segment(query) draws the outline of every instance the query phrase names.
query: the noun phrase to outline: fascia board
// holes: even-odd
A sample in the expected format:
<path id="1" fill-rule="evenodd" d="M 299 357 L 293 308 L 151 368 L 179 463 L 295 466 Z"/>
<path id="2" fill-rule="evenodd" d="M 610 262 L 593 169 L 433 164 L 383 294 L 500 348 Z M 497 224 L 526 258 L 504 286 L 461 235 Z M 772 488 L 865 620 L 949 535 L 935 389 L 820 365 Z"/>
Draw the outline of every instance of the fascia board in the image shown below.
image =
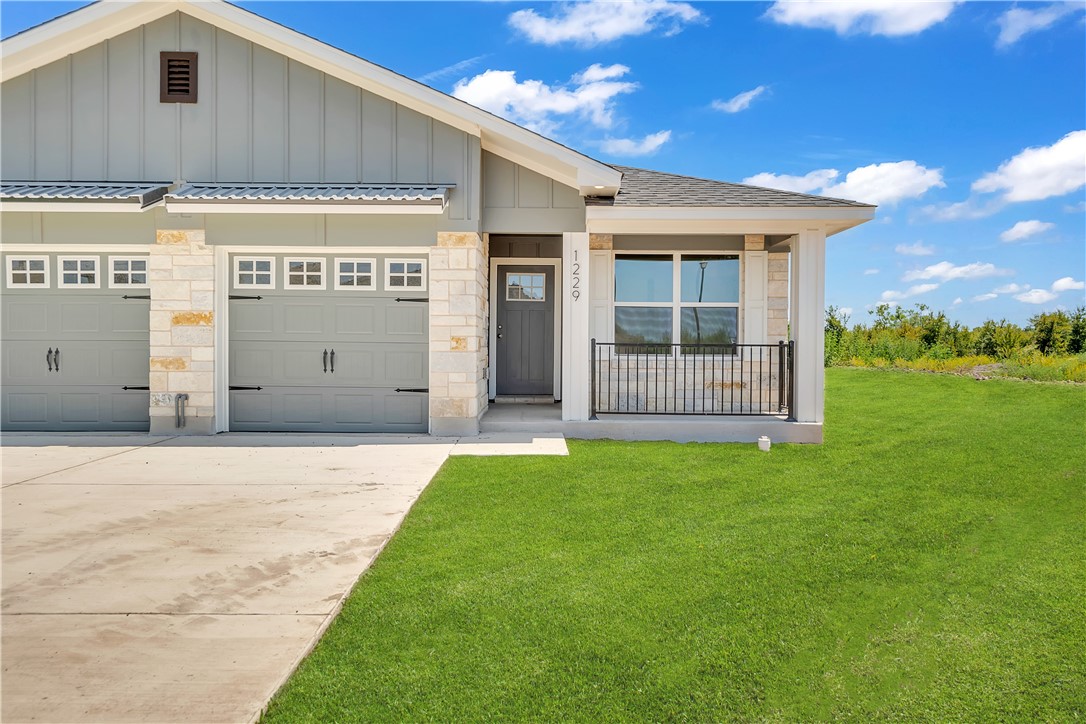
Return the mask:
<path id="1" fill-rule="evenodd" d="M 791 221 L 852 221 L 861 222 L 873 219 L 876 207 L 646 207 L 624 206 L 588 206 L 586 210 L 586 218 L 605 220 L 627 219 L 632 220 L 751 220 Z"/>
<path id="2" fill-rule="evenodd" d="M 707 208 L 677 207 L 587 207 L 586 212 L 586 229 L 592 233 L 631 234 L 660 233 L 689 234 L 712 234 L 755 233 L 794 234 L 806 229 L 817 228 L 831 235 L 866 222 L 874 216 L 875 209 L 863 207 L 816 209 L 808 207 L 800 208 L 713 207 Z"/>
<path id="3" fill-rule="evenodd" d="M 141 207 L 138 203 L 127 202 L 93 201 L 2 201 L 0 205 L 0 213 L 22 212 L 45 213 L 141 213 L 152 209 L 163 202 L 159 201 Z"/>
<path id="4" fill-rule="evenodd" d="M 278 214 L 395 215 L 442 215 L 445 211 L 445 206 L 435 204 L 421 205 L 399 204 L 371 204 L 273 203 L 185 202 L 166 200 L 166 213 L 213 214 L 219 213 L 240 214 Z"/>
<path id="5" fill-rule="evenodd" d="M 38 68 L 170 14 L 180 9 L 179 0 L 168 0 L 125 2 L 119 0 L 110 2 L 98 2 L 15 36 L 0 43 L 0 83 Z"/>

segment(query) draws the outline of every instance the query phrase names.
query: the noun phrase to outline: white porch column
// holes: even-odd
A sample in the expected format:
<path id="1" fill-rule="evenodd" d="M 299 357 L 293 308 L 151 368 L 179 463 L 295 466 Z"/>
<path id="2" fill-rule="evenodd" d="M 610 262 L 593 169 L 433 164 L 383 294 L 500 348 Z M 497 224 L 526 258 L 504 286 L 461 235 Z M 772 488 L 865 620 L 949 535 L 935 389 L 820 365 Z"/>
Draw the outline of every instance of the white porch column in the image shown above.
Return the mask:
<path id="1" fill-rule="evenodd" d="M 562 419 L 573 421 L 588 420 L 590 415 L 591 361 L 589 245 L 589 234 L 582 232 L 568 232 L 563 234 L 563 275 L 562 292 L 564 296 L 562 314 Z"/>
<path id="2" fill-rule="evenodd" d="M 744 235 L 744 293 L 743 306 L 744 310 L 743 333 L 739 341 L 745 344 L 765 344 L 767 335 L 768 254 L 765 250 L 764 235 Z"/>
<path id="3" fill-rule="evenodd" d="M 794 385 L 795 419 L 800 422 L 822 423 L 824 419 L 824 324 L 825 302 L 825 232 L 821 229 L 808 229 L 800 232 L 793 245 L 792 258 L 792 295 L 791 316 L 792 336 L 796 343 Z"/>

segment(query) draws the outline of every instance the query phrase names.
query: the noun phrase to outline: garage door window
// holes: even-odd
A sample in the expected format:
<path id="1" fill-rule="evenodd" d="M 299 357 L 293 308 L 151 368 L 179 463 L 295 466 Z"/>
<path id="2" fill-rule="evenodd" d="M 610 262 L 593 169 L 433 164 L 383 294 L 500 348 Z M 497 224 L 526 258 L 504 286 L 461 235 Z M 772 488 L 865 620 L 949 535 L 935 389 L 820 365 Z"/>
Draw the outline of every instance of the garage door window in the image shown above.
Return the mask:
<path id="1" fill-rule="evenodd" d="M 49 265 L 47 257 L 16 257 L 8 256 L 7 261 L 7 281 L 8 287 L 28 288 L 49 286 Z"/>
<path id="2" fill-rule="evenodd" d="M 334 286 L 336 290 L 357 290 L 362 291 L 376 289 L 375 259 L 341 258 L 335 258 L 335 264 L 336 273 Z"/>
<path id="3" fill-rule="evenodd" d="M 98 288 L 100 283 L 98 272 L 99 259 L 95 257 L 58 257 L 59 275 L 59 287 L 67 287 Z"/>
<path id="4" fill-rule="evenodd" d="M 388 259 L 386 263 L 386 289 L 394 290 L 406 288 L 416 290 L 425 290 L 426 286 L 425 279 L 425 260 L 410 260 Z"/>
<path id="5" fill-rule="evenodd" d="M 289 289 L 325 289 L 324 271 L 325 260 L 318 258 L 287 258 L 285 262 L 285 287 Z"/>
<path id="6" fill-rule="evenodd" d="M 148 259 L 143 257 L 130 258 L 116 257 L 109 257 L 109 287 L 114 288 L 144 288 L 148 286 Z"/>
<path id="7" fill-rule="evenodd" d="M 242 288 L 264 288 L 269 289 L 274 288 L 274 258 L 235 257 L 235 287 Z"/>

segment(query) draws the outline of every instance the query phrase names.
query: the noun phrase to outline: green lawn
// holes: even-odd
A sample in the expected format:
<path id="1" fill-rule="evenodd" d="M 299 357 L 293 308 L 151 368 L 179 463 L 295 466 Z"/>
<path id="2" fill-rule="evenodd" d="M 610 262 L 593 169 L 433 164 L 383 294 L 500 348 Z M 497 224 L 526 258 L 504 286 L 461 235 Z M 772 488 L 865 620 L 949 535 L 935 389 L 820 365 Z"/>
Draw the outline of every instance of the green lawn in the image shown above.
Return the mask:
<path id="1" fill-rule="evenodd" d="M 826 443 L 821 446 L 776 446 L 766 455 L 754 446 L 571 441 L 569 458 L 453 458 L 445 465 L 315 651 L 269 708 L 268 722 L 471 720 L 589 721 L 866 719 L 1068 721 L 1086 718 L 1086 388 L 1078 386 L 853 369 L 828 370 Z"/>

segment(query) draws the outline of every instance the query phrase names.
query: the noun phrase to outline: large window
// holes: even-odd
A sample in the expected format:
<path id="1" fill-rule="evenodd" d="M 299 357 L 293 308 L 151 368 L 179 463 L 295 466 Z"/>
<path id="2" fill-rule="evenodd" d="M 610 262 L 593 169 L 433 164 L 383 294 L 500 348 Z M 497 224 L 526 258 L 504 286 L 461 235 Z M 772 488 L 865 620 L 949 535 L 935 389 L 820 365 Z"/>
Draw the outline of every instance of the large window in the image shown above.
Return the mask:
<path id="1" fill-rule="evenodd" d="M 738 341 L 739 257 L 734 255 L 676 253 L 672 254 L 618 254 L 615 260 L 615 342 L 631 344 L 729 345 Z"/>

